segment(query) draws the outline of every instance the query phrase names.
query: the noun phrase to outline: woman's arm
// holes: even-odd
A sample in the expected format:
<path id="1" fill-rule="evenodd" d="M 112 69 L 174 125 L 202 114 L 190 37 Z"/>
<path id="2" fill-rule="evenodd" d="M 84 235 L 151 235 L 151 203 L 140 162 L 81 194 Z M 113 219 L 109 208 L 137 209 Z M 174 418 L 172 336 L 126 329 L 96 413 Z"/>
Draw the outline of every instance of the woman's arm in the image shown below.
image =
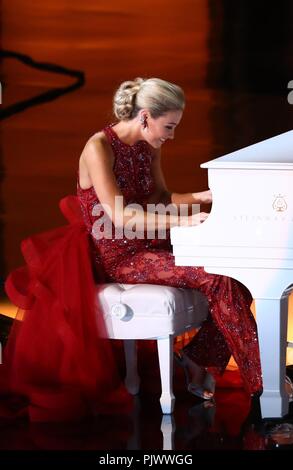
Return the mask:
<path id="1" fill-rule="evenodd" d="M 184 194 L 176 193 L 172 193 L 172 202 L 175 204 L 186 204 L 190 205 L 193 204 L 210 204 L 212 201 L 212 194 L 210 190 L 206 190 L 206 191 L 191 193 L 182 193 Z"/>
<path id="2" fill-rule="evenodd" d="M 180 224 L 176 215 L 167 215 L 164 217 L 153 213 L 151 217 L 147 217 L 147 213 L 142 209 L 135 209 L 135 214 L 132 208 L 125 206 L 124 198 L 116 182 L 116 179 L 112 169 L 113 163 L 113 156 L 111 148 L 105 139 L 102 135 L 93 137 L 86 145 L 81 157 L 82 162 L 87 172 L 88 177 L 96 192 L 98 198 L 105 211 L 116 227 L 120 228 L 124 227 L 135 215 L 135 222 L 141 230 L 158 230 L 167 229 L 173 226 L 179 225 L 196 225 L 202 222 L 208 214 L 202 213 L 192 217 L 184 216 L 180 218 Z"/>
<path id="3" fill-rule="evenodd" d="M 172 203 L 176 205 L 185 204 L 191 205 L 194 204 L 210 204 L 212 201 L 212 195 L 210 190 L 200 192 L 188 193 L 171 193 L 167 188 L 164 176 L 162 171 L 161 164 L 161 153 L 160 149 L 156 149 L 154 153 L 152 168 L 153 177 L 155 182 L 155 191 L 149 198 L 148 202 L 153 203 L 160 203 L 167 204 Z"/>

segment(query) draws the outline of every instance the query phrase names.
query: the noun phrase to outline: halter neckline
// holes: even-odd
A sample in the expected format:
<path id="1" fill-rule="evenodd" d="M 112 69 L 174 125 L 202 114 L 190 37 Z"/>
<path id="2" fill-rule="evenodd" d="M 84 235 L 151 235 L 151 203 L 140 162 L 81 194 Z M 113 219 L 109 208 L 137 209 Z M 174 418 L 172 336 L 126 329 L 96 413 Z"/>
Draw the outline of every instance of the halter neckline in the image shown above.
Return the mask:
<path id="1" fill-rule="evenodd" d="M 129 144 L 125 142 L 122 140 L 121 139 L 113 128 L 113 126 L 116 124 L 114 123 L 107 126 L 110 131 L 111 132 L 113 137 L 123 145 L 129 148 L 133 148 L 142 143 L 144 143 L 143 139 L 136 142 L 133 144 Z"/>

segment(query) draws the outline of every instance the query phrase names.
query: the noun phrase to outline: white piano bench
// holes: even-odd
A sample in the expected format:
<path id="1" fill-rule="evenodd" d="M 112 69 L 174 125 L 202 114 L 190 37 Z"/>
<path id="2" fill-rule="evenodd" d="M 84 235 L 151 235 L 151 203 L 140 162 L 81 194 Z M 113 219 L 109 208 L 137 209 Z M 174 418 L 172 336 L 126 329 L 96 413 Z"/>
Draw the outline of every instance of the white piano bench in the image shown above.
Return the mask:
<path id="1" fill-rule="evenodd" d="M 171 414 L 174 408 L 175 398 L 173 392 L 173 337 L 181 334 L 191 329 L 200 327 L 203 321 L 208 317 L 208 305 L 205 296 L 195 289 L 187 289 L 147 284 L 124 284 L 112 283 L 97 285 L 97 300 L 104 316 L 108 338 L 124 340 L 124 345 L 126 369 L 125 385 L 130 394 L 135 395 L 139 393 L 140 381 L 137 370 L 136 339 L 155 339 L 157 343 L 161 382 L 161 394 L 160 403 L 163 414 Z"/>

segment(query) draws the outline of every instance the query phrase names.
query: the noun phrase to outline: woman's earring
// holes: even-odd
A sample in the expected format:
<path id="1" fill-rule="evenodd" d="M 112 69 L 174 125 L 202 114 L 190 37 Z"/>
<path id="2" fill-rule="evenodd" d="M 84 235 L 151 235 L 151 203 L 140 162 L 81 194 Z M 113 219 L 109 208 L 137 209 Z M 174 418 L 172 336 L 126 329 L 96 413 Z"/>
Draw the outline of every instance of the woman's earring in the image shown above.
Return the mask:
<path id="1" fill-rule="evenodd" d="M 144 130 L 147 126 L 147 118 L 146 116 L 142 116 L 140 119 L 140 121 L 142 125 L 142 126 Z"/>

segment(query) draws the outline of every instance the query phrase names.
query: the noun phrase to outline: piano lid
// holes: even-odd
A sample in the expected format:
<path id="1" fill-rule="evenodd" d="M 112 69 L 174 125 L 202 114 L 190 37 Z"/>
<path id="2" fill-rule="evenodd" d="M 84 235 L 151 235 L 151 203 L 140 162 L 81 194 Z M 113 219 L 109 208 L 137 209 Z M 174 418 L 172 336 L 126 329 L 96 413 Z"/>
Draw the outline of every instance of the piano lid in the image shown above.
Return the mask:
<path id="1" fill-rule="evenodd" d="M 207 162 L 200 165 L 202 168 L 219 169 L 229 168 L 240 169 L 264 169 L 293 170 L 293 131 L 289 131 L 287 132 L 241 149 Z"/>

